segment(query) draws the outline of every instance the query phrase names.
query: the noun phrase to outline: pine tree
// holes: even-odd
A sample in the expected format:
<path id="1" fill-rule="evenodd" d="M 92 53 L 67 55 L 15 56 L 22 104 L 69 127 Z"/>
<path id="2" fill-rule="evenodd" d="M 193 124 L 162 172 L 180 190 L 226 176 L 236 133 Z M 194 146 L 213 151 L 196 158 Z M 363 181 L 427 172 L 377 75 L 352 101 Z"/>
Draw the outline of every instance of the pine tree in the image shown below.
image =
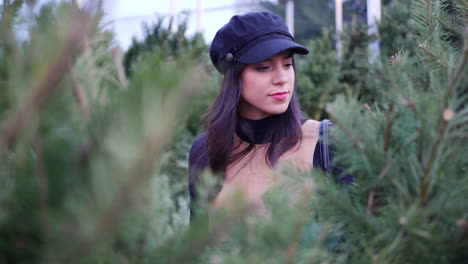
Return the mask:
<path id="1" fill-rule="evenodd" d="M 306 43 L 310 40 L 322 37 L 322 29 L 325 28 L 330 29 L 334 27 L 335 1 L 331 0 L 294 0 L 294 26 L 295 38 L 298 43 Z M 365 22 L 365 5 L 362 0 L 349 0 L 343 2 L 344 16 L 344 21 L 351 21 L 355 17 L 361 22 Z M 285 1 L 261 1 L 262 7 L 271 12 L 279 15 L 284 18 L 285 10 Z"/>
<path id="2" fill-rule="evenodd" d="M 1 116 L 0 145 L 0 263 L 20 263 L 109 262 L 138 261 L 188 224 L 187 200 L 172 201 L 176 188 L 169 183 L 169 176 L 160 173 L 164 152 L 172 141 L 173 133 L 188 116 L 182 107 L 190 107 L 190 100 L 204 83 L 204 70 L 188 55 L 170 59 L 160 52 L 150 53 L 133 66 L 137 70 L 127 81 L 117 51 L 112 52 L 112 34 L 102 29 L 101 10 L 83 11 L 73 4 L 64 2 L 59 4 L 52 3 L 42 6 L 38 14 L 33 17 L 28 39 L 21 43 L 7 32 L 14 32 L 13 23 L 3 20 L 0 47 Z M 4 6 L 2 19 L 21 15 L 9 6 Z"/>
<path id="3" fill-rule="evenodd" d="M 209 77 L 203 88 L 197 94 L 197 99 L 192 102 L 190 111 L 188 112 L 187 121 L 179 126 L 173 132 L 175 136 L 164 154 L 161 164 L 161 174 L 168 176 L 171 184 L 175 189 L 176 196 L 172 197 L 174 200 L 183 199 L 187 200 L 188 194 L 186 186 L 188 156 L 187 154 L 191 144 L 202 130 L 203 117 L 209 106 L 213 101 L 218 90 L 218 84 L 220 81 L 220 76 L 212 66 L 211 61 L 207 55 L 208 48 L 201 34 L 197 33 L 192 37 L 187 36 L 187 17 L 183 18 L 176 31 L 171 30 L 173 21 L 166 17 L 158 17 L 155 23 L 143 23 L 143 39 L 139 40 L 135 38 L 132 39 L 132 44 L 125 53 L 123 62 L 126 74 L 131 77 L 133 69 L 138 64 L 140 60 L 157 52 L 165 60 L 172 60 L 189 55 L 200 64 L 209 75 Z M 166 27 L 164 23 L 170 21 Z"/>
<path id="4" fill-rule="evenodd" d="M 177 27 L 176 33 L 171 30 L 173 22 L 171 18 L 169 21 L 169 25 L 164 27 L 165 22 L 168 18 L 164 17 L 159 17 L 155 23 L 151 24 L 143 23 L 142 26 L 144 34 L 142 42 L 135 38 L 132 39 L 132 43 L 124 57 L 124 64 L 127 75 L 131 74 L 132 65 L 142 57 L 148 54 L 156 51 L 164 53 L 165 56 L 172 57 L 178 57 L 188 52 L 201 59 L 207 48 L 202 36 L 199 32 L 190 38 L 186 36 L 187 26 L 187 17 L 183 18 L 182 22 Z"/>
<path id="5" fill-rule="evenodd" d="M 306 114 L 315 119 L 327 118 L 328 114 L 324 110 L 324 105 L 331 102 L 339 93 L 357 97 L 362 102 L 368 104 L 378 100 L 371 86 L 373 76 L 369 74 L 371 66 L 368 61 L 368 46 L 370 42 L 376 40 L 377 36 L 373 35 L 369 36 L 367 32 L 368 28 L 364 21 L 359 17 L 363 15 L 354 14 L 349 11 L 351 15 L 348 22 L 344 26 L 344 33 L 340 36 L 343 46 L 343 56 L 339 59 L 334 48 L 336 37 L 329 29 L 324 29 L 323 37 L 311 40 L 308 45 L 312 53 L 304 58 L 299 58 L 298 91 L 301 95 L 300 100 Z M 383 5 L 383 16 L 379 24 L 379 41 L 383 58 L 393 56 L 398 50 L 404 49 L 412 52 L 417 46 L 416 41 L 409 36 L 415 35 L 415 29 L 410 26 L 410 5 L 408 1 L 394 0 Z M 319 98 L 318 103 L 315 98 Z M 410 56 L 415 55 L 411 52 Z"/>
<path id="6" fill-rule="evenodd" d="M 418 44 L 388 46 L 388 52 L 395 47 L 392 58 L 383 54 L 380 62 L 366 66 L 366 76 L 353 75 L 359 83 L 366 85 L 372 100 L 364 100 L 351 93 L 330 93 L 334 103 L 322 102 L 335 125 L 332 140 L 336 149 L 334 162 L 357 179 L 353 186 L 339 186 L 317 170 L 305 174 L 286 167 L 277 173 L 287 180 L 267 193 L 265 203 L 271 210 L 271 217 L 256 217 L 239 199 L 239 207 L 217 212 L 202 202 L 199 217 L 188 227 L 187 197 L 180 194 L 183 181 L 174 181 L 172 176 L 181 173 L 170 169 L 167 153 L 183 151 L 172 144 L 181 128 L 196 133 L 188 109 L 194 106 L 201 87 L 210 87 L 218 80 L 205 70 L 200 60 L 190 56 L 169 56 L 161 51 L 147 53 L 132 64 L 132 73 L 126 81 L 122 64 L 111 50 L 112 35 L 100 28 L 101 12 L 85 12 L 70 3 L 51 4 L 43 8 L 34 20 L 29 39 L 19 43 L 14 37 L 12 20 L 2 20 L 16 15 L 3 6 L 0 33 L 0 161 L 0 263 L 360 263 L 466 263 L 468 246 L 467 157 L 468 112 L 467 107 L 468 68 L 467 1 L 434 1 L 416 0 L 411 7 L 410 33 L 401 41 Z M 307 76 L 316 86 L 328 80 L 330 88 L 343 85 L 341 67 L 346 64 L 353 70 L 353 61 L 346 57 L 341 65 L 334 59 L 330 36 L 311 45 L 328 55 L 301 62 L 309 66 L 331 63 L 330 72 L 318 67 L 302 74 L 321 72 L 321 76 Z M 213 184 L 212 177 L 208 172 L 202 178 L 200 197 L 206 197 Z"/>
<path id="7" fill-rule="evenodd" d="M 465 263 L 468 259 L 466 254 L 467 242 L 466 215 L 468 203 L 464 197 L 468 187 L 466 158 L 467 150 L 466 132 L 468 127 L 466 101 L 468 46 L 466 16 L 468 6 L 466 1 L 416 1 L 412 7 L 412 25 L 417 33 L 414 37 L 419 44 L 416 50 L 402 50 L 371 71 L 375 78 L 371 85 L 383 100 L 366 109 L 353 98 L 338 98 L 327 110 L 337 125 L 340 136 L 337 137 L 338 161 L 345 165 L 357 179 L 357 184 L 353 189 L 352 200 L 342 193 L 324 192 L 323 201 L 327 204 L 334 203 L 337 209 L 327 214 L 347 229 L 346 239 L 349 243 L 349 263 Z M 465 40 L 462 47 L 451 41 L 454 34 Z M 453 13 L 448 13 L 449 5 L 455 9 Z M 409 56 L 413 52 L 417 55 Z"/>

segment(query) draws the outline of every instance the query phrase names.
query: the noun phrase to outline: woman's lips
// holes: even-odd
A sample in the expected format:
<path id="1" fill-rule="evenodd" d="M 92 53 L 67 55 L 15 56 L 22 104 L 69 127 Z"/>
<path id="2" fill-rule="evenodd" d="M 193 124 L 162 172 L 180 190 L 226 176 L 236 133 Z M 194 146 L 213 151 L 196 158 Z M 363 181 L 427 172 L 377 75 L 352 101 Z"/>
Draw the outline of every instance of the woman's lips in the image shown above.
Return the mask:
<path id="1" fill-rule="evenodd" d="M 288 97 L 288 93 L 290 92 L 279 92 L 277 93 L 271 95 L 269 95 L 273 98 L 277 100 L 284 100 Z"/>

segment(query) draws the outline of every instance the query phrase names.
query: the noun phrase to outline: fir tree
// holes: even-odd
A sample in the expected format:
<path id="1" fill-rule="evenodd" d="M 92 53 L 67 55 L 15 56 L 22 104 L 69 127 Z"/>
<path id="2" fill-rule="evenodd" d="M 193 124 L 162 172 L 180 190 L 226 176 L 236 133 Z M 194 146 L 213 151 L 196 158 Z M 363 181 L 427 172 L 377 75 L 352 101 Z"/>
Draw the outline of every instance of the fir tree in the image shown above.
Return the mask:
<path id="1" fill-rule="evenodd" d="M 0 263 L 21 263 L 108 262 L 139 261 L 156 247 L 188 225 L 188 203 L 182 199 L 173 202 L 174 186 L 170 185 L 168 177 L 159 172 L 164 154 L 178 125 L 187 117 L 181 106 L 190 106 L 189 100 L 204 83 L 204 70 L 188 56 L 168 60 L 161 52 L 151 53 L 133 66 L 137 70 L 127 82 L 123 72 L 122 64 L 112 51 L 112 35 L 100 28 L 101 10 L 84 11 L 69 3 L 51 4 L 42 7 L 29 30 L 29 37 L 23 44 L 1 32 L 0 36 L 8 38 L 0 43 L 2 98 L 0 145 L 1 164 L 0 169 Z M 3 18 L 15 15 L 5 8 Z M 11 22 L 4 30 L 12 31 Z"/>
<path id="2" fill-rule="evenodd" d="M 466 263 L 468 246 L 467 157 L 468 112 L 467 107 L 468 40 L 466 15 L 468 11 L 467 1 L 417 1 L 412 4 L 409 32 L 402 41 L 418 45 L 396 45 L 392 58 L 384 55 L 377 64 L 364 65 L 365 59 L 358 61 L 367 68 L 365 76 L 354 75 L 358 84 L 365 84 L 371 99 L 364 100 L 351 93 L 330 92 L 333 103 L 322 102 L 335 124 L 333 142 L 337 150 L 334 161 L 357 179 L 353 186 L 339 186 L 317 170 L 303 174 L 287 167 L 279 171 L 287 180 L 270 191 L 264 198 L 272 216 L 266 218 L 251 215 L 240 199 L 238 208 L 215 212 L 205 202 L 200 204 L 200 216 L 188 227 L 187 198 L 180 194 L 184 181 L 174 181 L 172 177 L 181 173 L 170 170 L 167 151 L 182 126 L 195 130 L 187 119 L 201 88 L 220 81 L 190 56 L 169 56 L 161 51 L 147 53 L 132 64 L 132 73 L 126 81 L 121 61 L 111 51 L 112 35 L 100 28 L 100 12 L 87 13 L 68 3 L 47 5 L 36 17 L 28 40 L 20 44 L 11 33 L 15 9 L 2 9 L 0 53 L 0 159 L 0 263 L 357 263 Z M 316 87 L 328 80 L 330 89 L 343 85 L 341 67 L 357 65 L 347 56 L 340 66 L 331 53 L 323 57 L 312 57 L 315 64 L 332 64 L 330 73 L 321 68 L 305 69 L 304 74 L 322 73 L 318 76 L 307 76 Z M 206 197 L 213 183 L 209 172 L 204 175 L 199 197 Z M 310 45 L 326 53 L 333 48 L 329 37 Z M 320 101 L 312 95 L 308 100 Z M 314 63 L 300 62 L 312 67 Z"/>

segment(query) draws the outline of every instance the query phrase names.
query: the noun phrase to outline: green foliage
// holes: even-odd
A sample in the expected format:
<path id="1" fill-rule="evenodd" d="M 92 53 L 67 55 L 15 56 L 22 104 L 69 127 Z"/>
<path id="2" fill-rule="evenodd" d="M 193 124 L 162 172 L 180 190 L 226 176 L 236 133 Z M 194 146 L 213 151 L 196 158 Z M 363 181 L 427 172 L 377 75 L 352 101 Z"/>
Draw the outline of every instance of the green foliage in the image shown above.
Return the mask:
<path id="1" fill-rule="evenodd" d="M 326 103 L 330 101 L 337 92 L 342 92 L 341 84 L 339 80 L 340 76 L 340 66 L 337 59 L 337 55 L 333 48 L 332 35 L 330 31 L 325 30 L 323 34 L 323 38 L 310 42 L 308 48 L 313 52 L 306 58 L 299 61 L 298 66 L 297 81 L 298 93 L 302 108 L 306 114 L 316 120 L 320 120 L 322 111 Z"/>
<path id="2" fill-rule="evenodd" d="M 335 25 L 335 0 L 294 0 L 294 37 L 298 43 L 306 43 L 312 39 L 317 39 L 323 37 L 323 29 L 332 29 Z M 343 1 L 343 20 L 345 23 L 355 19 L 361 22 L 365 22 L 365 3 L 360 0 L 349 0 L 347 1 Z M 262 7 L 269 11 L 284 17 L 285 11 L 285 1 L 261 1 Z M 383 4 L 387 4 L 388 1 L 383 1 Z"/>
<path id="3" fill-rule="evenodd" d="M 299 59 L 298 74 L 298 91 L 300 95 L 301 104 L 306 114 L 317 120 L 328 117 L 323 106 L 330 102 L 339 94 L 357 98 L 364 103 L 371 104 L 379 100 L 376 89 L 380 88 L 373 82 L 376 76 L 370 73 L 374 70 L 374 66 L 368 62 L 368 44 L 376 40 L 376 36 L 368 36 L 367 27 L 361 20 L 358 15 L 352 15 L 349 22 L 345 24 L 344 33 L 340 36 L 343 47 L 342 55 L 339 59 L 334 47 L 335 38 L 330 30 L 324 29 L 322 38 L 310 40 L 308 47 L 311 51 L 309 55 Z M 383 7 L 383 16 L 379 26 L 379 35 L 381 51 L 381 57 L 385 60 L 402 49 L 413 51 L 416 47 L 416 40 L 410 37 L 415 35 L 415 29 L 410 26 L 411 22 L 409 3 L 404 1 L 394 0 Z"/>
<path id="4" fill-rule="evenodd" d="M 155 24 L 149 25 L 145 23 L 142 25 L 144 33 L 144 39 L 140 41 L 133 37 L 132 43 L 125 55 L 124 62 L 125 70 L 127 74 L 131 74 L 132 70 L 132 65 L 141 58 L 148 54 L 156 51 L 164 53 L 165 56 L 172 57 L 176 57 L 190 53 L 197 58 L 201 58 L 206 52 L 206 45 L 201 34 L 195 34 L 191 39 L 186 36 L 187 25 L 186 18 L 177 27 L 177 31 L 171 30 L 173 22 L 171 18 L 167 27 L 164 26 L 166 18 L 160 17 Z"/>
<path id="5" fill-rule="evenodd" d="M 334 22 L 334 1 L 321 1 L 299 0 L 294 0 L 295 11 L 294 21 L 295 31 L 295 38 L 298 43 L 305 43 L 311 39 L 314 39 L 320 37 L 322 33 L 322 28 L 328 28 L 333 26 Z M 283 17 L 284 19 L 285 9 L 285 5 L 281 3 L 277 3 L 270 1 L 262 1 L 262 6 L 266 9 Z"/>
<path id="6" fill-rule="evenodd" d="M 360 263 L 466 263 L 468 202 L 464 199 L 468 191 L 467 172 L 468 97 L 466 93 L 468 49 L 465 15 L 468 11 L 466 1 L 428 1 L 418 0 L 410 8 L 412 20 L 406 17 L 406 10 L 386 11 L 380 29 L 380 38 L 390 40 L 392 32 L 400 32 L 393 42 L 382 43 L 382 59 L 371 65 L 367 64 L 366 47 L 370 39 L 357 21 L 346 30 L 343 58 L 339 62 L 333 49 L 333 39 L 329 31 L 324 31 L 324 38 L 309 43 L 312 53 L 307 59 L 297 61 L 299 94 L 309 116 L 322 116 L 322 105 L 335 124 L 333 141 L 337 150 L 334 162 L 356 178 L 356 183 L 346 187 L 327 182 L 321 172 L 302 173 L 287 167 L 277 173 L 283 180 L 263 197 L 269 213 L 264 216 L 254 215 L 240 197 L 236 207 L 217 210 L 202 201 L 200 215 L 189 227 L 186 187 L 187 151 L 195 135 L 199 133 L 202 114 L 211 102 L 220 80 L 219 75 L 205 69 L 209 59 L 196 54 L 198 45 L 171 50 L 167 41 L 155 40 L 131 62 L 132 73 L 126 81 L 122 65 L 112 50 L 112 35 L 99 27 L 100 15 L 92 16 L 67 3 L 47 5 L 38 15 L 30 31 L 30 38 L 22 44 L 12 37 L 0 44 L 0 160 L 0 263 Z M 207 172 L 201 183 L 200 197 L 205 197 L 215 181 Z M 0 29 L 0 38 L 6 39 L 4 32 L 11 31 L 11 24 Z M 399 14 L 404 22 L 402 27 L 390 20 Z M 161 27 L 157 32 L 171 32 Z"/>
<path id="7" fill-rule="evenodd" d="M 444 2 L 434 2 L 431 6 L 425 1 L 418 1 L 413 5 L 412 13 L 417 34 L 416 41 L 423 44 L 417 49 L 395 55 L 390 62 L 379 64 L 372 73 L 379 77 L 371 84 L 379 87 L 375 95 L 385 99 L 366 110 L 356 99 L 340 97 L 328 107 L 328 111 L 338 128 L 336 142 L 338 153 L 336 160 L 347 167 L 349 172 L 356 176 L 358 184 L 353 188 L 354 202 L 346 202 L 346 196 L 341 193 L 326 195 L 322 205 L 329 204 L 331 200 L 339 204 L 342 209 L 330 211 L 330 216 L 341 215 L 335 222 L 348 226 L 348 234 L 351 238 L 350 263 L 371 263 L 377 260 L 383 263 L 464 263 L 467 255 L 462 250 L 467 246 L 465 221 L 468 204 L 464 198 L 468 184 L 466 177 L 467 164 L 465 158 L 468 147 L 462 135 L 468 127 L 465 107 L 467 98 L 463 88 L 468 84 L 466 79 L 468 52 L 468 43 L 466 35 L 463 50 L 458 49 L 449 42 L 443 29 L 432 22 L 444 17 Z M 460 0 L 458 12 L 462 13 L 465 7 Z M 417 56 L 408 56 L 413 51 Z"/>
<path id="8" fill-rule="evenodd" d="M 414 37 L 416 34 L 415 28 L 411 26 L 412 17 L 411 16 L 411 1 L 397 0 L 393 0 L 382 9 L 382 18 L 378 27 L 380 43 L 381 43 L 381 54 L 383 58 L 388 58 L 396 54 L 399 50 L 403 49 L 407 51 L 412 51 L 418 46 Z"/>
<path id="9" fill-rule="evenodd" d="M 177 190 L 178 195 L 187 196 L 186 180 L 187 178 L 187 154 L 192 143 L 196 136 L 201 133 L 204 114 L 213 101 L 218 89 L 220 78 L 211 65 L 211 62 L 206 51 L 208 49 L 201 35 L 197 34 L 191 38 L 186 36 L 187 24 L 186 20 L 179 24 L 176 32 L 171 30 L 172 24 L 172 19 L 166 27 L 165 25 L 165 18 L 159 18 L 156 23 L 149 26 L 143 23 L 144 33 L 144 39 L 140 41 L 133 39 L 133 43 L 125 54 L 124 61 L 125 68 L 127 73 L 131 73 L 134 66 L 141 60 L 155 52 L 159 53 L 166 59 L 170 60 L 185 56 L 189 56 L 206 69 L 209 74 L 207 82 L 204 83 L 205 87 L 197 92 L 197 100 L 194 100 L 190 106 L 190 111 L 186 111 L 186 122 L 180 124 L 174 132 L 176 136 L 164 156 L 161 165 L 161 170 L 164 175 L 167 175 Z"/>
<path id="10" fill-rule="evenodd" d="M 170 184 L 168 176 L 162 176 L 160 170 L 164 151 L 174 139 L 173 132 L 188 116 L 181 106 L 190 107 L 190 100 L 195 97 L 205 81 L 203 68 L 196 65 L 190 56 L 181 55 L 176 59 L 169 59 L 161 52 L 148 54 L 133 66 L 136 71 L 127 83 L 122 83 L 118 71 L 123 66 L 116 64 L 111 51 L 112 35 L 99 28 L 99 16 L 91 17 L 67 3 L 46 5 L 41 9 L 31 30 L 29 40 L 23 43 L 12 42 L 12 47 L 1 46 L 2 66 L 2 95 L 0 153 L 3 161 L 0 167 L 1 190 L 0 201 L 0 263 L 83 262 L 136 260 L 188 225 L 188 200 L 181 197 L 174 204 L 172 199 L 178 190 Z M 3 65 L 5 56 L 10 65 Z"/>
<path id="11" fill-rule="evenodd" d="M 362 102 L 371 102 L 374 100 L 373 95 L 373 86 L 368 85 L 369 72 L 372 65 L 368 64 L 367 47 L 373 38 L 367 35 L 367 27 L 353 19 L 351 26 L 346 29 L 342 36 L 343 42 L 343 51 L 342 58 L 339 59 L 337 53 L 333 47 L 333 38 L 330 31 L 324 29 L 324 36 L 320 39 L 312 40 L 308 46 L 312 53 L 301 60 L 305 61 L 298 66 L 298 91 L 301 95 L 300 99 L 306 113 L 314 119 L 320 119 L 326 117 L 323 106 L 327 103 L 331 102 L 336 95 L 341 94 L 346 94 L 347 96 L 359 98 Z"/>

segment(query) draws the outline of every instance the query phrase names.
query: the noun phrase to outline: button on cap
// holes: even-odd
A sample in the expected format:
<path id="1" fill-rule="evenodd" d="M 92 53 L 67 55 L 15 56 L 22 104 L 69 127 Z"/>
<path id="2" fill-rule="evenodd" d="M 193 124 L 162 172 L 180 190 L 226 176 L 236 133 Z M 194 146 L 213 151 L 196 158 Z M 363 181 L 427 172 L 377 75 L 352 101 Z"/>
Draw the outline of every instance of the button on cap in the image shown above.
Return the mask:
<path id="1" fill-rule="evenodd" d="M 226 56 L 226 61 L 229 62 L 233 61 L 233 54 L 231 53 L 227 53 Z"/>

